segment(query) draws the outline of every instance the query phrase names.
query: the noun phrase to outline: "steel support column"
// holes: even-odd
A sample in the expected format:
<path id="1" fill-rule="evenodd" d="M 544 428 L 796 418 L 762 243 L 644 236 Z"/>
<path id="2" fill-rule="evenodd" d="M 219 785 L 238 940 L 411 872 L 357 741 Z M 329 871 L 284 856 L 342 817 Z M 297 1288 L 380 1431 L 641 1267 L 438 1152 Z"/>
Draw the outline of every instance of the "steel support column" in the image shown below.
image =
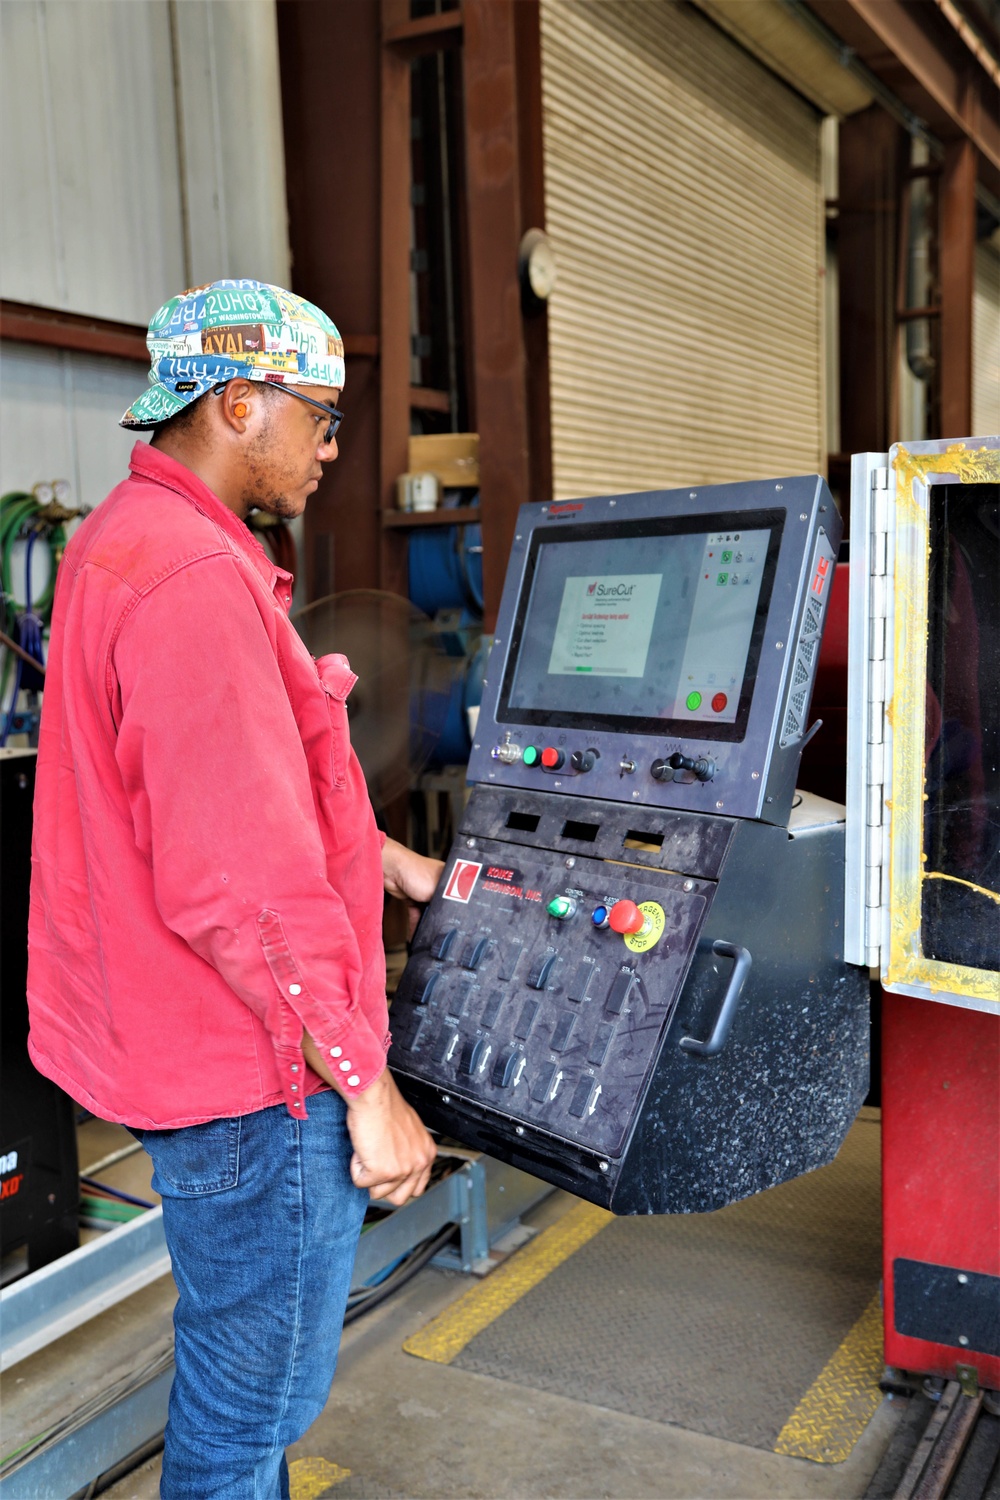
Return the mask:
<path id="1" fill-rule="evenodd" d="M 468 223 L 473 359 L 473 405 L 480 442 L 481 496 L 484 556 L 485 625 L 489 631 L 495 622 L 518 508 L 530 495 L 530 475 L 526 361 L 517 258 L 522 229 L 519 162 L 515 0 L 463 0 Z"/>
<path id="2" fill-rule="evenodd" d="M 976 217 L 975 189 L 976 179 L 975 149 L 967 138 L 947 143 L 941 179 L 940 275 L 941 279 L 941 413 L 942 435 L 958 437 L 972 434 L 972 352 Z"/>

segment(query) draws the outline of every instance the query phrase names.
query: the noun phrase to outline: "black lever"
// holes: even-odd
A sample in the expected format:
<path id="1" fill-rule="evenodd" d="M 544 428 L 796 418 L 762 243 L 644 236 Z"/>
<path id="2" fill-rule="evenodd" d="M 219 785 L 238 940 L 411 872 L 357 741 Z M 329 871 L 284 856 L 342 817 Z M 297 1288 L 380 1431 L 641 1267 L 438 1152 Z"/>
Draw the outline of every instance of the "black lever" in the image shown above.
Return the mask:
<path id="1" fill-rule="evenodd" d="M 682 1049 L 697 1056 L 710 1057 L 718 1055 L 725 1047 L 739 1001 L 752 965 L 751 955 L 748 949 L 717 939 L 712 946 L 712 951 L 717 955 L 733 959 L 734 965 L 729 981 L 714 1027 L 708 1040 L 703 1042 L 691 1037 L 681 1037 L 679 1044 Z"/>
<path id="2" fill-rule="evenodd" d="M 716 770 L 715 761 L 703 757 L 695 759 L 686 756 L 679 752 L 674 752 L 669 759 L 669 764 L 676 770 L 687 770 L 693 772 L 697 779 L 704 782 L 713 780 Z"/>

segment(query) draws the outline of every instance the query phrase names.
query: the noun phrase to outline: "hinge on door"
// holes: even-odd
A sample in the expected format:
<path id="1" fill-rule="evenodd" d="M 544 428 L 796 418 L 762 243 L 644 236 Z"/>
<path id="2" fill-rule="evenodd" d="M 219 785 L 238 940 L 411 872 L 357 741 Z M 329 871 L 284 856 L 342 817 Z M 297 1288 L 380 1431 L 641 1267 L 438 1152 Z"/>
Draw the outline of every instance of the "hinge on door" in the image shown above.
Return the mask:
<path id="1" fill-rule="evenodd" d="M 887 555 L 890 492 L 887 467 L 877 467 L 872 474 L 872 530 L 870 552 L 868 678 L 867 753 L 868 783 L 865 804 L 865 943 L 869 967 L 878 967 L 880 960 L 883 893 L 883 870 L 886 752 L 884 736 L 886 683 Z"/>

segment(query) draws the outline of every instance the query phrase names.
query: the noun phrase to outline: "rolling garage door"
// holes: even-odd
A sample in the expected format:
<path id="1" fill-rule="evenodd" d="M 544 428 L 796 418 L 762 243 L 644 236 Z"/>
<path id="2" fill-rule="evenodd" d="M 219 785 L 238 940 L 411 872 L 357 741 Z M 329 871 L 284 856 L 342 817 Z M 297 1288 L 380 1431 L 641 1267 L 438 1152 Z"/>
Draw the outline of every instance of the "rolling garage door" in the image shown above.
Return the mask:
<path id="1" fill-rule="evenodd" d="M 824 466 L 822 347 L 823 208 L 820 185 L 820 114 L 689 5 L 668 0 L 542 0 L 542 43 L 547 226 L 558 257 L 559 280 L 549 310 L 555 492 L 558 497 L 816 471 Z"/>

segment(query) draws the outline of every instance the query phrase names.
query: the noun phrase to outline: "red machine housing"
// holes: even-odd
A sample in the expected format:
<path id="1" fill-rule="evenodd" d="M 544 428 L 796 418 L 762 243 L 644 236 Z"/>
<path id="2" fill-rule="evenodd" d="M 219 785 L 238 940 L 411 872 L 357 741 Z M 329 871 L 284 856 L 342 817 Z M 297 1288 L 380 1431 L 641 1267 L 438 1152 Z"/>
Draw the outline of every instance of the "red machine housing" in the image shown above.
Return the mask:
<path id="1" fill-rule="evenodd" d="M 1000 1389 L 1000 1016 L 884 992 L 882 1002 L 882 1180 L 885 1359 L 890 1366 L 952 1379 L 959 1378 L 958 1366 L 975 1369 L 981 1388 Z M 962 1301 L 973 1291 L 985 1313 L 987 1350 L 974 1347 L 983 1317 L 963 1321 Z M 928 1269 L 912 1273 L 905 1311 L 897 1307 L 900 1267 L 907 1263 Z M 969 1345 L 939 1341 L 942 1324 L 973 1330 Z M 914 1298 L 913 1275 L 926 1285 L 926 1296 Z"/>

